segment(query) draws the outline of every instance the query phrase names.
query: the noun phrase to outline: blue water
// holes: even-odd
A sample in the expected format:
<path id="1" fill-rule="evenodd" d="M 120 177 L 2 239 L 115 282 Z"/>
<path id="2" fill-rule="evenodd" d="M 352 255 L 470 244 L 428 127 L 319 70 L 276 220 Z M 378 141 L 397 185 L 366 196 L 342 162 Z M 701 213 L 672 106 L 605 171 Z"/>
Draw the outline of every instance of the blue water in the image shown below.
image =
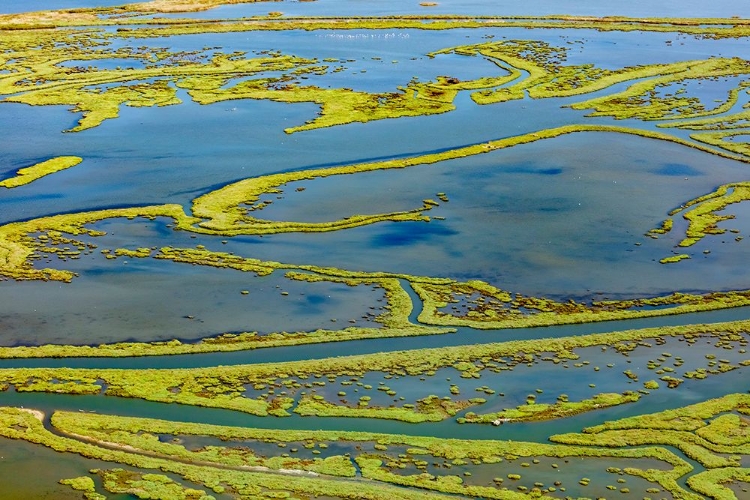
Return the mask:
<path id="1" fill-rule="evenodd" d="M 416 2 L 405 2 L 397 0 L 318 0 L 314 2 L 287 1 L 281 2 L 223 6 L 207 11 L 189 14 L 188 17 L 215 19 L 254 16 L 280 11 L 289 16 L 347 16 L 364 15 L 379 16 L 412 14 L 433 15 L 458 14 L 500 16 L 535 16 L 558 15 L 605 16 L 613 15 L 635 17 L 750 17 L 750 6 L 731 0 L 720 0 L 713 2 L 697 0 L 669 0 L 658 2 L 643 0 L 624 2 L 612 0 L 594 1 L 550 0 L 534 0 L 520 3 L 508 0 L 490 3 L 479 0 L 439 0 L 436 6 L 425 7 Z M 186 14 L 174 15 L 181 18 Z"/>
<path id="2" fill-rule="evenodd" d="M 442 191 L 451 199 L 426 214 L 446 219 L 407 223 L 385 222 L 340 232 L 223 238 L 176 233 L 161 222 L 103 222 L 92 226 L 110 234 L 90 240 L 102 248 L 205 245 L 211 249 L 293 264 L 315 264 L 349 269 L 485 280 L 509 291 L 560 298 L 651 296 L 680 291 L 747 289 L 745 240 L 708 238 L 689 251 L 697 256 L 674 267 L 656 263 L 669 254 L 685 229 L 678 221 L 674 233 L 653 241 L 642 234 L 659 223 L 673 207 L 713 190 L 719 184 L 746 179 L 746 165 L 669 143 L 618 134 L 580 133 L 483 155 L 394 171 L 332 177 L 290 185 L 281 199 L 254 215 L 271 219 L 322 222 L 349 216 L 413 209 Z M 8 222 L 53 214 L 120 206 L 179 203 L 189 210 L 192 199 L 233 181 L 270 173 L 423 154 L 573 123 L 623 124 L 654 129 L 656 124 L 585 118 L 586 112 L 562 107 L 581 98 L 525 100 L 478 107 L 465 92 L 457 97 L 454 111 L 440 115 L 369 122 L 289 134 L 282 132 L 315 116 L 317 105 L 244 100 L 200 106 L 180 89 L 182 104 L 160 108 L 121 108 L 120 117 L 81 133 L 61 133 L 78 119 L 63 106 L 41 107 L 0 103 L 0 130 L 8 145 L 0 151 L 3 178 L 21 168 L 57 155 L 81 155 L 82 164 L 24 187 L 0 193 L 0 220 Z M 249 314 L 237 293 L 245 277 L 229 272 L 201 271 L 208 276 L 230 275 L 225 293 L 173 293 L 197 288 L 188 266 L 157 261 L 122 263 L 89 257 L 60 264 L 82 275 L 70 286 L 0 283 L 0 303 L 6 304 L 4 345 L 66 339 L 79 343 L 151 338 L 194 338 L 231 331 L 273 331 L 274 314 Z M 223 51 L 257 52 L 273 48 L 307 58 L 335 58 L 349 70 L 316 78 L 333 86 L 344 85 L 343 74 L 351 87 L 373 91 L 394 90 L 414 77 L 425 82 L 444 74 L 467 80 L 502 71 L 481 58 L 442 55 L 429 59 L 425 54 L 446 47 L 485 41 L 485 30 L 459 30 L 437 33 L 410 30 L 408 38 L 340 39 L 327 32 L 203 34 L 141 42 L 185 52 L 220 45 Z M 568 39 L 583 41 L 569 45 L 569 64 L 591 61 L 602 67 L 696 58 L 719 52 L 727 56 L 740 55 L 740 42 L 684 39 L 685 45 L 666 46 L 667 34 L 494 30 L 494 36 L 538 38 L 563 47 Z M 33 308 L 41 289 L 51 305 L 47 320 L 9 314 Z M 282 320 L 277 329 L 323 327 L 328 318 L 322 314 L 313 321 Z M 213 308 L 212 321 L 185 323 L 181 317 Z M 166 296 L 168 314 L 158 314 L 151 293 Z M 96 313 L 78 310 L 95 295 Z M 141 279 L 160 284 L 143 294 Z M 45 324 L 30 335 L 22 324 Z M 298 285 L 309 295 L 322 285 Z M 62 318 L 64 329 L 55 329 L 54 317 Z"/>
<path id="3" fill-rule="evenodd" d="M 265 14 L 271 11 L 281 11 L 288 15 L 325 15 L 348 16 L 354 15 L 443 14 L 496 15 L 500 16 L 551 15 L 557 14 L 601 16 L 614 15 L 637 17 L 750 17 L 750 7 L 732 0 L 719 0 L 708 2 L 697 0 L 669 0 L 658 2 L 636 0 L 625 3 L 611 0 L 585 2 L 566 0 L 538 0 L 522 3 L 507 1 L 490 4 L 477 0 L 443 0 L 433 7 L 420 7 L 417 2 L 409 3 L 393 0 L 347 0 L 343 1 L 329 0 L 318 0 L 314 2 L 287 1 L 280 2 L 261 2 L 244 5 L 223 6 L 189 15 L 204 18 L 227 18 Z M 4 0 L 0 6 L 0 13 L 18 13 L 43 10 L 112 6 L 135 3 L 127 0 Z"/>
<path id="4" fill-rule="evenodd" d="M 87 8 L 122 5 L 126 3 L 135 3 L 124 0 L 4 0 L 0 5 L 0 14 L 16 14 L 20 13 L 47 10 Z"/>

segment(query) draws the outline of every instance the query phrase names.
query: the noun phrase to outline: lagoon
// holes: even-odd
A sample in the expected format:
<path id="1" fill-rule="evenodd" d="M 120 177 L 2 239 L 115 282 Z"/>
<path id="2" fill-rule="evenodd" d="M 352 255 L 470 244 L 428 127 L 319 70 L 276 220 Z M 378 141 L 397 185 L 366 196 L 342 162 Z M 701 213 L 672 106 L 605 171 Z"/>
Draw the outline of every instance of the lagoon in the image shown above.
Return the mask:
<path id="1" fill-rule="evenodd" d="M 513 64 L 461 52 L 481 44 L 536 43 L 520 57 L 548 65 L 548 46 L 564 54 L 562 67 L 592 65 L 600 70 L 591 79 L 629 67 L 746 56 L 748 40 L 648 31 L 599 31 L 568 26 L 549 29 L 486 27 L 432 31 L 409 28 L 251 31 L 129 38 L 112 29 L 91 33 L 104 52 L 91 60 L 72 53 L 36 85 L 43 86 L 90 65 L 107 81 L 82 87 L 79 92 L 140 91 L 160 78 L 136 76 L 152 63 L 143 54 L 158 54 L 160 67 L 185 67 L 230 53 L 236 58 L 294 56 L 308 59 L 294 68 L 242 73 L 190 82 L 178 72 L 163 79 L 180 104 L 142 107 L 128 99 L 98 126 L 71 133 L 82 113 L 64 99 L 40 106 L 0 101 L 1 179 L 55 156 L 80 155 L 82 164 L 0 193 L 0 224 L 5 226 L 49 216 L 174 204 L 190 215 L 194 199 L 250 178 L 261 184 L 269 175 L 416 158 L 571 125 L 620 126 L 631 130 L 577 132 L 472 155 L 411 166 L 297 180 L 260 194 L 261 207 L 238 204 L 247 215 L 271 222 L 324 223 L 364 215 L 418 210 L 426 220 L 385 220 L 337 231 L 242 234 L 176 229 L 177 222 L 163 214 L 153 218 L 100 217 L 84 226 L 95 234 L 71 235 L 83 245 L 82 253 L 70 252 L 76 241 L 34 247 L 40 258 L 29 264 L 76 272 L 72 282 L 0 281 L 0 346 L 76 345 L 177 340 L 189 343 L 227 333 L 271 333 L 380 326 L 387 296 L 375 273 L 395 274 L 413 309 L 407 320 L 416 325 L 424 302 L 410 287 L 414 280 L 479 280 L 514 295 L 585 304 L 685 293 L 705 294 L 750 289 L 746 262 L 747 206 L 738 201 L 716 213 L 729 216 L 691 247 L 678 246 L 690 227 L 678 214 L 666 235 L 654 232 L 673 211 L 727 184 L 747 182 L 747 154 L 707 145 L 671 116 L 619 119 L 569 107 L 585 100 L 627 92 L 633 83 L 646 84 L 652 76 L 639 76 L 581 95 L 531 96 L 529 86 L 515 100 L 479 105 L 469 82 L 512 73 Z M 429 396 L 488 399 L 435 422 L 412 424 L 381 418 L 321 417 L 260 417 L 236 411 L 97 395 L 23 393 L 34 377 L 2 387 L 0 405 L 52 411 L 69 410 L 276 429 L 360 430 L 450 438 L 544 442 L 552 435 L 646 413 L 675 409 L 747 389 L 746 331 L 730 341 L 701 337 L 695 345 L 671 338 L 621 355 L 596 346 L 575 350 L 580 360 L 530 362 L 474 380 L 450 365 L 419 376 L 367 371 L 354 384 L 350 376 L 313 374 L 310 393 L 331 404 L 351 405 L 372 386 L 389 384 L 388 390 L 372 390 L 372 406 L 402 406 Z M 747 320 L 746 306 L 702 313 L 541 328 L 483 329 L 464 326 L 440 335 L 344 341 L 233 352 L 157 357 L 0 360 L 1 371 L 49 367 L 61 392 L 74 392 L 81 380 L 64 387 L 71 368 L 150 370 L 285 362 L 398 351 L 546 338 L 563 338 L 640 328 Z M 618 5 L 545 2 L 511 6 L 447 1 L 434 6 L 323 0 L 226 5 L 200 12 L 155 15 L 174 19 L 233 19 L 280 10 L 286 16 L 469 15 L 517 16 L 569 15 L 653 17 L 729 17 L 749 15 L 735 2 L 633 2 Z M 398 96 L 431 88 L 432 98 L 453 103 L 445 113 L 359 122 L 288 133 L 326 110 L 309 99 L 294 103 L 283 86 L 314 87 L 321 97 L 332 88 L 377 94 L 381 106 Z M 630 107 L 653 101 L 663 112 L 728 119 L 748 106 L 747 73 L 667 81 L 653 92 L 631 98 Z M 513 422 L 498 427 L 458 422 L 470 412 L 491 413 L 526 404 L 529 394 L 550 405 L 564 392 L 576 402 L 605 393 L 641 392 L 639 401 L 540 422 Z M 221 252 L 283 264 L 269 275 L 152 257 L 165 247 Z M 611 473 L 581 463 L 562 472 L 569 494 L 606 496 Z M 11 475 L 25 475 L 59 456 L 45 448 L 20 441 L 8 446 Z M 198 105 L 195 90 L 234 91 L 260 78 L 277 79 L 275 94 Z M 533 474 L 508 463 L 456 465 L 466 484 L 490 484 L 495 474 L 527 473 L 523 488 L 534 488 Z M 268 387 L 242 386 L 249 398 L 292 398 L 290 412 L 308 388 Z M 5 2 L 0 13 L 111 5 L 107 3 Z M 27 497 L 65 498 L 55 475 L 32 487 L 12 486 Z M 94 461 L 66 453 L 65 476 L 84 475 Z M 213 384 L 201 379 L 202 397 L 235 390 L 228 379 Z M 642 498 L 655 483 L 629 477 L 630 498 Z M 536 480 L 549 486 L 552 457 L 543 457 Z M 671 265 L 658 261 L 684 251 L 692 258 Z M 324 278 L 305 282 L 285 275 L 291 270 Z M 15 99 L 28 90 L 23 82 L 4 94 Z M 652 377 L 662 386 L 651 394 L 642 387 Z M 747 133 L 732 135 L 733 145 L 746 144 Z M 663 374 L 685 378 L 672 389 Z M 582 475 L 593 477 L 591 489 L 578 482 Z M 530 78 L 538 68 L 527 67 L 518 79 Z M 510 80 L 493 90 L 511 89 L 519 82 Z M 396 474 L 421 473 L 410 465 Z M 350 272 L 370 272 L 367 278 L 352 278 Z M 655 140 L 653 133 L 668 133 L 669 140 Z M 432 52 L 464 46 L 450 54 Z M 142 258 L 136 249 L 155 249 Z M 682 361 L 652 361 L 659 356 Z M 170 387 L 175 395 L 188 388 Z"/>

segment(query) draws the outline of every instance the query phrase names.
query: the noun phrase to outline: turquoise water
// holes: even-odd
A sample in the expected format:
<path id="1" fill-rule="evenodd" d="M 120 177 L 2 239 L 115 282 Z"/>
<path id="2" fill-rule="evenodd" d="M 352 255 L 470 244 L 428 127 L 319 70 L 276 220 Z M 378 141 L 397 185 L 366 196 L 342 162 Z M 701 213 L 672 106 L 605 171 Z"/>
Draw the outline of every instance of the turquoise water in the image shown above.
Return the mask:
<path id="1" fill-rule="evenodd" d="M 91 469 L 110 469 L 115 468 L 112 463 L 82 457 L 72 454 L 62 454 L 50 449 L 24 441 L 0 438 L 0 480 L 2 480 L 2 496 L 8 499 L 35 499 L 78 500 L 82 499 L 82 493 L 74 490 L 69 486 L 58 484 L 60 479 L 88 476 Z M 134 498 L 127 494 L 107 494 L 109 500 L 125 500 Z M 187 483 L 181 478 L 168 474 L 172 479 L 192 488 L 201 489 L 200 485 Z M 101 487 L 101 480 L 97 475 L 93 478 L 98 487 Z M 229 496 L 215 495 L 217 499 L 228 500 Z"/>
<path id="2" fill-rule="evenodd" d="M 223 425 L 263 428 L 280 428 L 316 430 L 338 430 L 359 431 L 366 429 L 383 433 L 446 437 L 461 439 L 489 439 L 546 442 L 551 435 L 573 432 L 608 421 L 685 406 L 736 392 L 746 383 L 748 368 L 742 368 L 722 375 L 701 380 L 687 380 L 676 390 L 662 389 L 652 397 L 645 397 L 637 402 L 581 414 L 561 420 L 511 424 L 494 427 L 486 425 L 467 424 L 459 425 L 451 419 L 436 423 L 432 422 L 412 424 L 389 420 L 339 417 L 302 417 L 295 414 L 289 417 L 259 417 L 235 411 L 151 402 L 143 400 L 84 395 L 70 396 L 56 394 L 18 393 L 11 390 L 0 393 L 0 404 L 8 406 L 21 406 L 49 412 L 56 410 L 75 411 L 89 411 L 104 414 L 165 419 L 183 422 L 200 422 Z M 530 381 L 543 385 L 544 381 L 538 378 Z"/>
<path id="3" fill-rule="evenodd" d="M 87 475 L 89 469 L 97 467 L 107 467 L 111 464 L 98 461 L 85 459 L 76 455 L 68 454 L 62 455 L 50 449 L 19 440 L 0 438 L 0 464 L 0 477 L 3 482 L 3 495 L 7 498 L 53 498 L 63 500 L 78 500 L 82 497 L 80 493 L 67 486 L 56 484 L 61 478 L 71 478 Z M 35 481 L 29 481 L 33 477 Z"/>

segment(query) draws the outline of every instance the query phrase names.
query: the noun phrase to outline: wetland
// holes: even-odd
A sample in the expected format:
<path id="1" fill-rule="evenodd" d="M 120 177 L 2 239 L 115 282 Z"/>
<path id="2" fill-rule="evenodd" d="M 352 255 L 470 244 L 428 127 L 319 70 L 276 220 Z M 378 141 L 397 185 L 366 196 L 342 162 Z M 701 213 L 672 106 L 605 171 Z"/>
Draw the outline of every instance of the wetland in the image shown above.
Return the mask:
<path id="1" fill-rule="evenodd" d="M 21 498 L 320 499 L 744 499 L 750 488 L 750 277 L 747 266 L 750 147 L 750 11 L 734 2 L 597 3 L 539 2 L 529 6 L 492 6 L 465 0 L 428 3 L 304 1 L 183 0 L 6 2 L 0 8 L 0 304 L 0 477 L 4 495 Z"/>

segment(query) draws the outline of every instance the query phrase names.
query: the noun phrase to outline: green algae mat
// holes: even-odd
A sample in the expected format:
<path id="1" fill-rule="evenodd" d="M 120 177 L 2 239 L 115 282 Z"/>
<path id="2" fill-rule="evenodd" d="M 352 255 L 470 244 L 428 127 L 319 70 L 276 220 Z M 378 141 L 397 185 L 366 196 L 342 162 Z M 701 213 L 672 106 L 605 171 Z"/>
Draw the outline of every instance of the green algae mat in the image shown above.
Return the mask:
<path id="1" fill-rule="evenodd" d="M 719 0 L 713 6 L 687 1 L 679 13 L 643 2 L 589 6 L 547 0 L 531 6 L 500 6 L 463 2 L 384 2 L 197 0 L 45 2 L 10 1 L 0 7 L 0 373 L 0 479 L 7 498 L 292 499 L 739 499 L 750 496 L 750 283 L 745 236 L 750 230 L 750 9 Z"/>

